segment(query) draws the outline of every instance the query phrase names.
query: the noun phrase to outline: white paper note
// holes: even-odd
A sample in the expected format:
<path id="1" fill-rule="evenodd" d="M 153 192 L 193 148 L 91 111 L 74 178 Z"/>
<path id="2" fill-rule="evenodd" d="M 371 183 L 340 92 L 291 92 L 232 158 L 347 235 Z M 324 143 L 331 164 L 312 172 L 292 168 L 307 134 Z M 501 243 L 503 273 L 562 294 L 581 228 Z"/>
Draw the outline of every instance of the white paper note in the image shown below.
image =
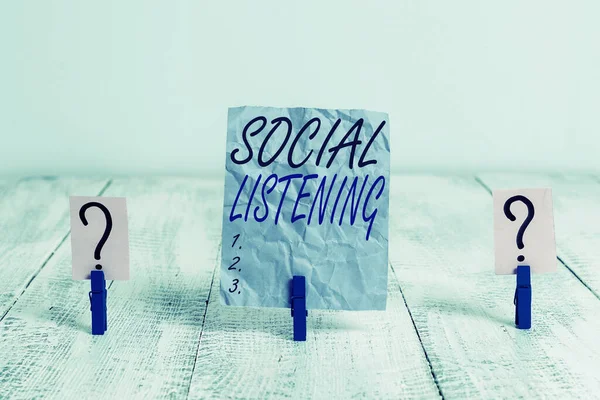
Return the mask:
<path id="1" fill-rule="evenodd" d="M 544 188 L 540 189 L 521 189 L 493 190 L 495 255 L 495 274 L 515 274 L 518 265 L 529 265 L 533 273 L 555 272 L 557 263 L 551 188 Z"/>
<path id="2" fill-rule="evenodd" d="M 70 201 L 72 258 L 72 278 L 76 280 L 90 279 L 90 271 L 95 270 L 103 270 L 107 280 L 129 280 L 129 249 L 126 199 L 117 197 L 89 197 L 71 196 Z"/>

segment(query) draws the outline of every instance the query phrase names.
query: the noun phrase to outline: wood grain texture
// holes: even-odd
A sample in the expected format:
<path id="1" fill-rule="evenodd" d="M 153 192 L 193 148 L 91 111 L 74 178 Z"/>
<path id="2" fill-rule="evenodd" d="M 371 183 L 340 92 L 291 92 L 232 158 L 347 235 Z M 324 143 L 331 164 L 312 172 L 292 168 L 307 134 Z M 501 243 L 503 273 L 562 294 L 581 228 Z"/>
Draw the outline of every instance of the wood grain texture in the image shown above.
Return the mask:
<path id="1" fill-rule="evenodd" d="M 128 197 L 132 280 L 111 283 L 109 291 L 109 330 L 103 337 L 90 335 L 89 282 L 72 281 L 68 222 L 68 194 L 90 194 L 85 182 L 102 187 L 102 181 L 43 180 L 0 182 L 0 218 L 3 234 L 12 243 L 0 242 L 0 263 L 11 273 L 24 266 L 37 265 L 33 275 L 24 275 L 29 285 L 24 292 L 22 280 L 0 281 L 0 293 L 18 292 L 20 296 L 0 323 L 0 399 L 165 398 L 177 399 L 350 398 L 440 398 L 439 390 L 446 399 L 481 398 L 599 398 L 600 388 L 600 319 L 600 301 L 568 270 L 560 265 L 558 274 L 533 275 L 533 327 L 529 332 L 514 329 L 514 277 L 494 275 L 491 197 L 473 177 L 395 176 L 391 181 L 390 271 L 388 309 L 384 312 L 354 312 L 310 311 L 307 343 L 292 342 L 292 321 L 288 309 L 230 308 L 219 304 L 219 252 L 223 181 L 173 178 L 114 180 L 104 195 Z M 597 271 L 594 195 L 599 184 L 584 177 L 552 177 L 553 182 L 559 251 L 592 287 Z M 43 192 L 44 202 L 33 202 Z M 514 177 L 497 176 L 515 183 Z M 577 238 L 560 237 L 559 231 Z M 49 208 L 39 212 L 39 204 Z"/>
<path id="2" fill-rule="evenodd" d="M 388 306 L 385 312 L 309 311 L 307 342 L 292 341 L 292 320 L 289 309 L 228 307 L 221 305 L 217 296 L 211 296 L 205 325 L 199 348 L 197 364 L 190 390 L 190 399 L 236 398 L 251 399 L 281 398 L 286 399 L 323 399 L 378 398 L 383 399 L 438 398 L 439 394 L 404 302 L 396 279 L 390 275 Z"/>
<path id="3" fill-rule="evenodd" d="M 491 189 L 499 188 L 548 187 L 552 188 L 557 249 L 557 255 L 572 272 L 600 299 L 600 183 L 590 176 L 556 174 L 552 175 L 540 174 L 483 174 L 478 177 L 483 183 Z"/>
<path id="4" fill-rule="evenodd" d="M 0 185 L 0 231 L 2 235 L 0 242 L 0 320 L 25 289 L 31 280 L 38 274 L 44 263 L 69 232 L 69 195 L 97 195 L 109 181 L 100 179 L 58 179 L 49 177 L 2 181 Z"/>
<path id="5" fill-rule="evenodd" d="M 535 275 L 532 279 L 533 295 L 532 330 L 519 330 L 514 327 L 514 304 L 515 276 L 495 276 L 493 260 L 492 197 L 472 178 L 415 176 L 393 178 L 391 183 L 392 199 L 390 242 L 390 258 L 444 397 L 448 399 L 479 398 L 595 398 L 600 391 L 600 340 L 598 342 L 600 303 L 566 268 L 559 268 L 556 274 Z"/>
<path id="6" fill-rule="evenodd" d="M 0 324 L 0 394 L 0 398 L 47 398 L 66 399 L 97 398 L 186 398 L 192 372 L 209 290 L 216 265 L 220 235 L 220 215 L 222 186 L 191 179 L 115 180 L 105 194 L 109 196 L 126 196 L 128 200 L 131 258 L 131 281 L 113 281 L 108 292 L 108 332 L 103 336 L 91 336 L 88 293 L 90 281 L 75 281 L 71 280 L 70 241 L 66 240 Z"/>

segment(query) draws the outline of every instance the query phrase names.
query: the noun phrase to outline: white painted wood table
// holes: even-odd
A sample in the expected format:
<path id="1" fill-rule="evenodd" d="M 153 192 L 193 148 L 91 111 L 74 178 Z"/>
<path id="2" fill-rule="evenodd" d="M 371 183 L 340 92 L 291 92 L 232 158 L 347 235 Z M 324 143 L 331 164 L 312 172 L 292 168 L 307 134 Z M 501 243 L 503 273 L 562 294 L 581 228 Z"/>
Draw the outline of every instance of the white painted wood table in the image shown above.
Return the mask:
<path id="1" fill-rule="evenodd" d="M 222 179 L 159 178 L 97 179 L 32 178 L 0 182 L 0 399 L 162 398 L 191 399 L 249 398 L 331 399 L 474 398 L 600 398 L 600 180 L 594 176 L 484 174 L 477 176 L 393 176 L 391 183 L 390 258 L 388 309 L 384 312 L 310 311 L 307 342 L 293 342 L 290 310 L 221 307 L 218 298 Z M 493 256 L 491 187 L 553 187 L 559 273 L 533 276 L 533 328 L 526 332 L 513 327 L 515 277 L 494 275 Z M 90 335 L 89 282 L 71 280 L 68 195 L 127 196 L 130 216 L 131 280 L 111 282 L 108 290 L 109 330 L 105 336 Z"/>

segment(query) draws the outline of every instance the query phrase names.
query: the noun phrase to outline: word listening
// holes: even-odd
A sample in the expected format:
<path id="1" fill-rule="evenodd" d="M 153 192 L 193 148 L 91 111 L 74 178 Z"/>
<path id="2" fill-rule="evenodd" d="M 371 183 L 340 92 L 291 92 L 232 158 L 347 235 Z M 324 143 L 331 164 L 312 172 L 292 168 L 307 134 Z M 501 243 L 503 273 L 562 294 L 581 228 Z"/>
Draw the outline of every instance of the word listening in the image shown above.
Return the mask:
<path id="1" fill-rule="evenodd" d="M 263 175 L 259 174 L 251 188 L 251 192 L 242 198 L 242 194 L 250 176 L 245 176 L 238 191 L 229 216 L 230 222 L 240 219 L 247 223 L 249 218 L 261 223 L 268 219 L 272 211 L 276 212 L 273 219 L 275 225 L 278 224 L 291 183 L 295 180 L 303 180 L 298 191 L 292 199 L 293 208 L 287 210 L 287 216 L 292 224 L 305 219 L 307 226 L 311 224 L 315 211 L 319 226 L 324 223 L 327 213 L 329 222 L 332 225 L 337 215 L 337 222 L 341 226 L 346 214 L 350 225 L 354 225 L 359 213 L 363 222 L 367 223 L 366 240 L 369 240 L 372 227 L 379 210 L 371 204 L 380 198 L 385 188 L 385 176 L 379 176 L 371 181 L 368 174 L 364 178 L 354 177 L 346 190 L 346 185 L 349 180 L 348 176 L 341 178 L 335 173 L 328 182 L 328 176 L 322 176 L 313 197 L 307 189 L 307 182 L 320 178 L 318 174 L 292 174 L 280 177 L 276 174 L 271 174 L 263 180 Z M 273 202 L 272 193 L 277 186 L 281 195 L 277 202 Z M 261 188 L 258 203 L 251 212 L 259 186 Z M 299 210 L 299 206 L 310 209 L 305 211 L 308 215 Z M 238 204 L 242 204 L 242 212 L 237 212 Z M 341 183 L 335 192 L 336 181 Z"/>

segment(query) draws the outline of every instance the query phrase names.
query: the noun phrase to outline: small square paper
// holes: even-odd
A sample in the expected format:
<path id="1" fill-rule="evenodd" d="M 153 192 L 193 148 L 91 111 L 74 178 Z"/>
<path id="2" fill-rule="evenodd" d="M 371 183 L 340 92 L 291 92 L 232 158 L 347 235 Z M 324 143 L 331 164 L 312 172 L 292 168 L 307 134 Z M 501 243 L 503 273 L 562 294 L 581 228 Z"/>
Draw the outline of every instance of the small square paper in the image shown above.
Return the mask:
<path id="1" fill-rule="evenodd" d="M 103 270 L 106 280 L 129 280 L 129 249 L 126 199 L 117 197 L 80 197 L 70 197 L 72 264 L 72 278 L 76 280 L 90 279 L 90 271 L 95 270 Z"/>
<path id="2" fill-rule="evenodd" d="M 515 274 L 518 265 L 529 265 L 533 273 L 555 272 L 557 263 L 551 189 L 509 189 L 509 190 L 493 190 L 494 226 L 495 256 L 495 274 Z"/>

